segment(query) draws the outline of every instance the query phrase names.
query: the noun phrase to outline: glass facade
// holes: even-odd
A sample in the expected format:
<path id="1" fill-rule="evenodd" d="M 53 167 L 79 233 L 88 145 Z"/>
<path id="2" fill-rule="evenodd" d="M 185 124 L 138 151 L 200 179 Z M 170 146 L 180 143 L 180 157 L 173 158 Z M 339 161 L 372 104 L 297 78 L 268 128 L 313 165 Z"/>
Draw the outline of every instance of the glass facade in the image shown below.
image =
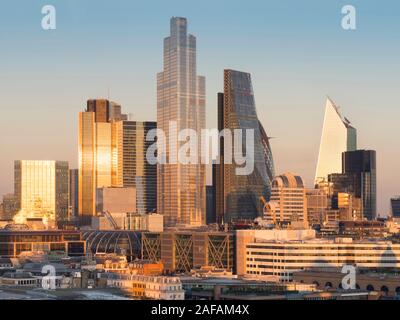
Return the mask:
<path id="1" fill-rule="evenodd" d="M 344 152 L 342 156 L 343 166 L 343 174 L 350 174 L 354 175 L 354 196 L 362 199 L 362 208 L 363 216 L 369 220 L 375 219 L 377 215 L 376 208 L 377 210 L 376 203 L 377 194 L 376 183 L 376 152 L 372 150 L 356 150 L 358 151 Z"/>
<path id="2" fill-rule="evenodd" d="M 237 175 L 236 170 L 238 166 L 234 163 L 230 164 L 224 160 L 224 142 L 221 143 L 220 155 L 220 159 L 216 174 L 217 185 L 216 196 L 217 218 L 220 223 L 223 217 L 225 222 L 229 222 L 240 219 L 253 219 L 263 214 L 263 207 L 260 201 L 261 195 L 268 201 L 271 194 L 271 183 L 275 174 L 273 158 L 268 136 L 258 119 L 256 109 L 254 96 L 250 74 L 238 71 L 230 70 L 224 70 L 224 94 L 218 94 L 219 108 L 219 114 L 218 118 L 219 126 L 219 130 L 228 129 L 232 130 L 239 129 L 245 130 L 250 129 L 254 129 L 254 169 L 252 173 L 248 175 Z M 243 132 L 243 143 L 242 150 L 246 151 L 245 138 L 245 132 Z"/>
<path id="3" fill-rule="evenodd" d="M 353 151 L 357 149 L 357 136 L 356 129 L 350 125 L 350 122 L 340 114 L 339 109 L 332 100 L 328 98 L 326 104 L 325 114 L 320 145 L 318 160 L 315 179 L 315 183 L 325 180 L 326 181 L 329 174 L 338 173 L 342 173 L 341 162 L 341 156 L 344 151 Z"/>
<path id="4" fill-rule="evenodd" d="M 156 129 L 158 123 L 154 122 L 124 121 L 118 121 L 113 124 L 113 146 L 114 150 L 113 182 L 113 186 L 132 187 L 136 187 L 136 207 L 138 213 L 143 214 L 157 211 L 157 166 L 149 163 L 146 159 L 146 154 L 147 150 L 155 141 L 146 141 L 146 137 L 149 130 Z"/>
<path id="5" fill-rule="evenodd" d="M 24 216 L 30 218 L 42 218 L 46 217 L 52 220 L 63 221 L 68 220 L 69 188 L 69 167 L 68 162 L 58 161 L 20 160 L 15 162 L 14 181 L 15 179 L 15 194 L 17 201 L 17 207 Z"/>
<path id="6" fill-rule="evenodd" d="M 85 225 L 91 216 L 96 215 L 96 192 L 97 188 L 112 186 L 113 180 L 113 162 L 115 153 L 113 146 L 112 125 L 113 121 L 118 121 L 126 119 L 125 115 L 121 114 L 121 106 L 113 102 L 103 99 L 87 100 L 87 107 L 86 111 L 79 114 L 79 179 L 78 183 L 79 191 L 79 213 L 83 219 L 82 221 Z"/>
<path id="7" fill-rule="evenodd" d="M 197 76 L 196 67 L 196 39 L 193 35 L 187 34 L 187 20 L 183 18 L 173 17 L 170 22 L 170 36 L 164 39 L 164 70 L 157 75 L 157 126 L 166 134 L 166 150 L 167 162 L 173 158 L 170 152 L 175 154 L 185 142 L 180 142 L 169 133 L 170 121 L 176 122 L 178 132 L 183 129 L 194 129 L 200 137 L 201 129 L 205 128 L 205 77 Z M 196 164 L 171 163 L 158 165 L 157 172 L 158 186 L 157 197 L 157 212 L 164 215 L 164 223 L 168 226 L 179 224 L 197 226 L 205 224 L 205 165 L 201 164 L 200 158 L 202 145 L 198 144 L 198 160 Z"/>

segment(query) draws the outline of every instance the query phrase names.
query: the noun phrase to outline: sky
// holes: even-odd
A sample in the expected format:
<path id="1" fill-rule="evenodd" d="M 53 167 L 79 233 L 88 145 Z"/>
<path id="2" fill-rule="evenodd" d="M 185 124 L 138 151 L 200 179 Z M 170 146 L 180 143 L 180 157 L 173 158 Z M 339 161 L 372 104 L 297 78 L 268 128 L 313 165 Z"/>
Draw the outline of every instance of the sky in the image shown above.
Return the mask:
<path id="1" fill-rule="evenodd" d="M 311 188 L 314 179 L 326 97 L 328 95 L 341 107 L 341 111 L 358 130 L 359 148 L 377 150 L 378 194 L 378 212 L 383 215 L 389 212 L 389 198 L 400 194 L 400 160 L 399 137 L 400 101 L 398 97 L 400 78 L 400 3 L 396 0 L 377 1 L 357 0 L 291 0 L 270 1 L 266 0 L 167 0 L 117 0 L 113 1 L 95 0 L 1 0 L 0 8 L 0 195 L 13 191 L 13 161 L 17 159 L 37 159 L 68 160 L 72 169 L 77 166 L 78 113 L 84 110 L 87 99 L 99 97 L 109 98 L 122 104 L 123 110 L 137 120 L 156 120 L 156 73 L 162 70 L 162 52 L 163 38 L 169 35 L 169 19 L 173 16 L 187 17 L 189 24 L 189 32 L 197 37 L 198 74 L 206 76 L 207 87 L 207 127 L 216 128 L 217 106 L 216 93 L 223 90 L 223 69 L 230 68 L 251 73 L 258 115 L 271 140 L 277 174 L 289 171 L 301 175 Z M 53 5 L 56 9 L 56 30 L 42 30 L 41 25 L 42 15 L 41 10 L 44 5 Z M 341 27 L 342 7 L 349 4 L 356 8 L 356 30 L 345 30 Z"/>

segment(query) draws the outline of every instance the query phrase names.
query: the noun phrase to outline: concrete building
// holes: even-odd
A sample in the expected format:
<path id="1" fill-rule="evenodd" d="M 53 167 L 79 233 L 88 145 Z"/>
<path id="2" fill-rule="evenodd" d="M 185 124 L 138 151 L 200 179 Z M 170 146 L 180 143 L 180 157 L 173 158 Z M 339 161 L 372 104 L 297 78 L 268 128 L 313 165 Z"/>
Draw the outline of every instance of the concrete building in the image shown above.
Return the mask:
<path id="1" fill-rule="evenodd" d="M 116 287 L 121 289 L 133 297 L 140 299 L 169 300 L 184 300 L 184 291 L 182 288 L 182 284 L 179 278 L 175 277 L 155 276 L 129 275 L 123 274 L 112 274 L 108 276 L 107 285 L 111 287 Z"/>
<path id="2" fill-rule="evenodd" d="M 286 282 L 293 280 L 293 274 L 298 271 L 313 268 L 323 268 L 336 267 L 340 268 L 344 265 L 347 264 L 372 270 L 382 269 L 393 270 L 399 270 L 400 266 L 400 244 L 394 244 L 388 241 L 354 241 L 350 238 L 336 238 L 335 240 L 319 239 L 305 239 L 303 234 L 298 234 L 299 239 L 295 240 L 286 239 L 278 240 L 270 240 L 264 236 L 262 232 L 253 235 L 251 231 L 240 231 L 244 233 L 237 232 L 237 240 L 238 274 L 244 274 L 253 276 L 257 278 L 267 278 L 276 281 Z M 307 231 L 304 235 L 309 235 Z"/>
<path id="3" fill-rule="evenodd" d="M 375 291 L 379 293 L 384 297 L 400 297 L 400 276 L 394 273 L 372 272 L 368 270 L 358 269 L 356 275 L 356 280 L 355 289 L 370 291 Z M 318 289 L 322 290 L 331 289 L 329 290 L 342 289 L 342 281 L 345 274 L 341 272 L 341 269 L 333 268 L 326 268 L 322 269 L 319 268 L 311 270 L 307 270 L 294 273 L 293 277 L 294 281 L 302 283 L 315 284 Z"/>
<path id="4" fill-rule="evenodd" d="M 272 182 L 272 188 L 271 199 L 269 203 L 270 207 L 270 210 L 266 212 L 266 219 L 272 222 L 276 221 L 277 224 L 282 225 L 286 225 L 298 221 L 303 222 L 303 228 L 308 225 L 307 216 L 307 208 L 306 191 L 302 177 L 290 173 L 286 173 L 274 178 Z"/>

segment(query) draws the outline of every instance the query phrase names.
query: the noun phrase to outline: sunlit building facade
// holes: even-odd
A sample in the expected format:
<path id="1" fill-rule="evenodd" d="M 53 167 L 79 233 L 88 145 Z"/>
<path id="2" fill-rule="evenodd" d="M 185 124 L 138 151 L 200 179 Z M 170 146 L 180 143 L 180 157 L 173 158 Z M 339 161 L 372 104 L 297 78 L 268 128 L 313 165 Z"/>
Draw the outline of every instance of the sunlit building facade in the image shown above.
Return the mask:
<path id="1" fill-rule="evenodd" d="M 112 176 L 113 170 L 113 155 L 114 153 L 112 141 L 112 122 L 126 119 L 125 115 L 121 114 L 121 106 L 113 102 L 103 99 L 88 100 L 86 111 L 79 114 L 79 179 L 78 183 L 79 187 L 79 213 L 85 225 L 89 217 L 96 215 L 96 192 L 97 188 L 108 187 L 112 185 L 113 180 Z"/>
<path id="2" fill-rule="evenodd" d="M 341 115 L 339 109 L 330 98 L 327 98 L 321 139 L 315 179 L 316 184 L 321 181 L 326 180 L 329 174 L 338 173 L 342 173 L 342 153 L 346 151 L 353 151 L 357 149 L 357 133 L 355 128 L 351 126 L 350 121 Z"/>
<path id="3" fill-rule="evenodd" d="M 303 180 L 300 176 L 295 175 L 291 173 L 285 173 L 277 177 L 276 176 L 272 182 L 272 191 L 270 204 L 273 204 L 271 213 L 274 217 L 267 216 L 266 219 L 276 220 L 277 223 L 282 224 L 288 224 L 295 221 L 302 221 L 306 227 L 308 223 L 307 212 L 307 204 L 306 191 Z"/>
<path id="4" fill-rule="evenodd" d="M 69 167 L 68 162 L 62 161 L 21 160 L 14 162 L 14 192 L 17 203 L 17 207 L 21 214 L 28 218 L 47 218 L 52 220 L 63 221 L 68 220 L 69 190 Z"/>
<path id="5" fill-rule="evenodd" d="M 113 123 L 113 186 L 128 187 L 134 187 L 136 190 L 136 203 L 137 213 L 144 214 L 157 211 L 157 165 L 149 162 L 146 158 L 146 153 L 148 149 L 155 141 L 147 141 L 146 137 L 149 131 L 157 128 L 157 122 L 123 121 L 118 121 Z"/>
<path id="6" fill-rule="evenodd" d="M 249 175 L 237 175 L 237 168 L 242 166 L 226 158 L 230 155 L 225 154 L 226 137 L 221 138 L 219 162 L 215 167 L 216 189 L 216 209 L 218 222 L 232 222 L 236 220 L 253 219 L 263 215 L 263 205 L 259 198 L 262 197 L 268 201 L 271 194 L 271 183 L 275 173 L 271 148 L 268 137 L 257 116 L 254 96 L 250 74 L 233 70 L 224 70 L 224 93 L 218 94 L 218 128 L 220 132 L 225 129 L 229 129 L 231 133 L 238 129 L 242 130 L 243 138 L 242 147 L 243 153 L 246 149 L 246 130 L 254 130 L 254 169 Z M 238 150 L 232 150 L 232 155 Z"/>
<path id="7" fill-rule="evenodd" d="M 164 148 L 167 164 L 158 164 L 157 173 L 158 184 L 157 199 L 157 212 L 163 215 L 166 226 L 179 224 L 190 226 L 205 225 L 205 201 L 206 197 L 205 178 L 205 165 L 201 163 L 201 146 L 199 142 L 197 149 L 196 163 L 183 164 L 173 160 L 184 142 L 178 141 L 178 137 L 170 130 L 171 122 L 175 122 L 177 132 L 188 129 L 192 129 L 200 136 L 201 129 L 205 128 L 205 78 L 197 75 L 196 52 L 196 37 L 187 33 L 187 19 L 173 16 L 170 21 L 170 36 L 164 39 L 164 54 L 163 71 L 157 74 L 157 127 L 165 132 L 166 138 L 165 145 L 161 146 L 161 140 L 159 149 Z"/>

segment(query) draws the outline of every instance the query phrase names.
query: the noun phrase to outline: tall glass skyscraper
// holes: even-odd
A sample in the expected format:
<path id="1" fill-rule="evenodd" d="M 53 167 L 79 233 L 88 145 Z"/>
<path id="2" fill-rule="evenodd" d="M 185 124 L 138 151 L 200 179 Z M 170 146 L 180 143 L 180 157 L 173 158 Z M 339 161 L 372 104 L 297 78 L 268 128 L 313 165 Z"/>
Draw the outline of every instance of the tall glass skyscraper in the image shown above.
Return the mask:
<path id="1" fill-rule="evenodd" d="M 194 129 L 200 138 L 201 129 L 205 128 L 205 78 L 197 75 L 196 52 L 196 37 L 187 33 L 187 19 L 173 16 L 170 21 L 170 36 L 164 39 L 164 54 L 163 71 L 157 74 L 157 126 L 166 134 L 166 143 L 165 147 L 167 164 L 158 164 L 157 172 L 158 184 L 157 212 L 164 215 L 165 226 L 180 224 L 190 226 L 197 226 L 205 224 L 205 201 L 206 197 L 205 178 L 205 165 L 201 163 L 201 145 L 198 143 L 197 163 L 185 164 L 174 161 L 178 151 L 185 142 L 179 142 L 175 134 L 169 131 L 171 121 L 176 123 L 176 130 Z"/>
<path id="2" fill-rule="evenodd" d="M 23 160 L 19 160 L 15 162 L 14 178 L 15 196 L 17 200 L 17 209 L 21 211 L 22 215 L 28 218 L 46 218 L 59 221 L 66 221 L 68 217 L 69 191 L 69 167 L 68 162 L 62 161 Z"/>
<path id="3" fill-rule="evenodd" d="M 315 178 L 315 184 L 324 180 L 326 181 L 329 174 L 338 173 L 342 173 L 342 153 L 346 151 L 353 151 L 357 149 L 357 133 L 355 128 L 351 126 L 350 121 L 341 115 L 338 108 L 330 98 L 327 98 L 322 132 L 318 159 Z"/>
<path id="4" fill-rule="evenodd" d="M 218 94 L 218 121 L 219 131 L 226 129 L 232 130 L 239 129 L 245 130 L 248 129 L 254 129 L 254 171 L 248 175 L 237 175 L 236 170 L 238 165 L 234 163 L 230 164 L 226 161 L 224 151 L 224 137 L 220 145 L 220 158 L 216 170 L 216 203 L 217 219 L 221 223 L 223 218 L 225 222 L 230 222 L 242 219 L 253 219 L 263 214 L 263 207 L 260 197 L 268 201 L 271 194 L 271 183 L 275 175 L 273 158 L 268 136 L 258 119 L 256 109 L 251 79 L 251 74 L 233 70 L 224 70 L 224 93 Z M 245 132 L 243 132 L 243 145 L 242 150 L 246 151 L 245 140 Z"/>
<path id="5" fill-rule="evenodd" d="M 122 120 L 127 117 L 121 113 L 121 106 L 113 102 L 103 99 L 87 100 L 87 111 L 79 113 L 79 180 L 78 184 L 79 190 L 79 214 L 84 225 L 90 223 L 90 217 L 96 215 L 96 192 L 97 188 L 112 186 L 113 178 L 112 179 L 113 167 L 112 122 Z"/>

